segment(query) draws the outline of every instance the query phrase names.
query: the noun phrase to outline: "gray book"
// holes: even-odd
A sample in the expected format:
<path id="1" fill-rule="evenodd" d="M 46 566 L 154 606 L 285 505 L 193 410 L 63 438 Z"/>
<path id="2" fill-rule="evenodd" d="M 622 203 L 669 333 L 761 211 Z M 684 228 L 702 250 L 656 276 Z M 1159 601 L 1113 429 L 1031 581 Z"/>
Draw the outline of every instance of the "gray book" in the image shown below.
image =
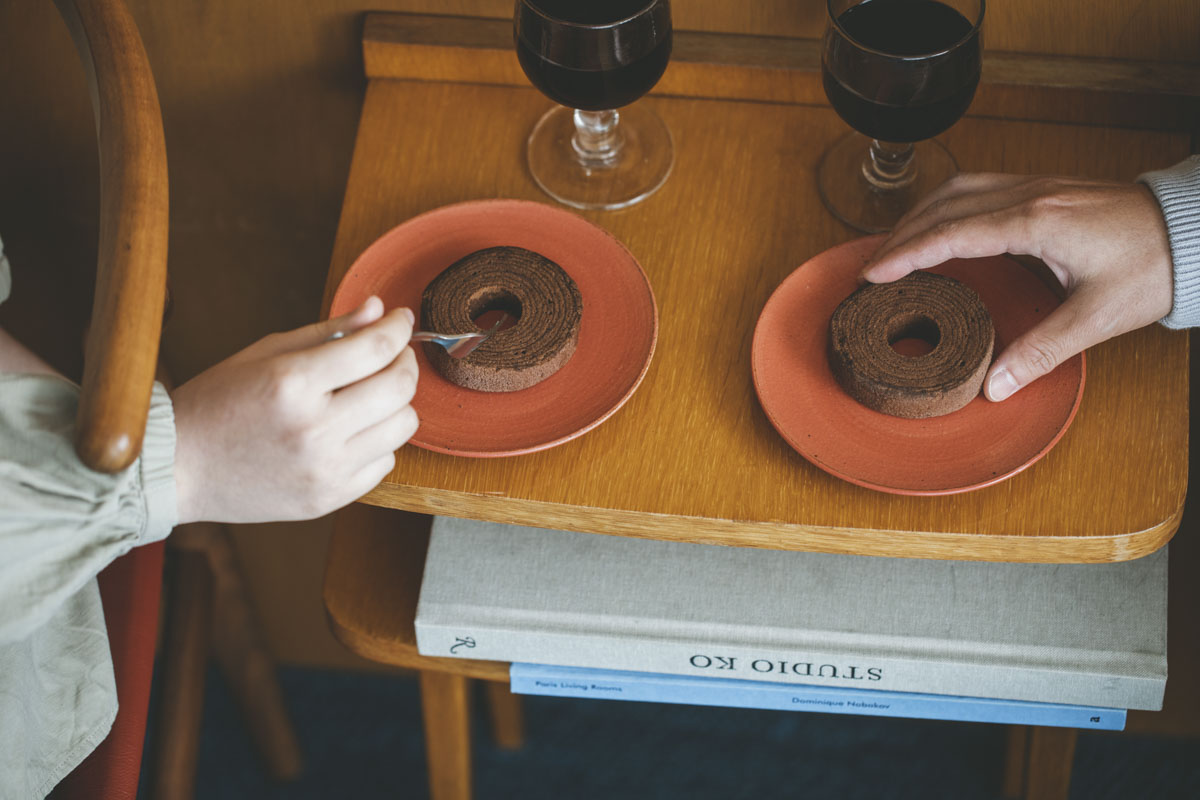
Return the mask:
<path id="1" fill-rule="evenodd" d="M 1167 548 L 1137 561 L 1098 565 L 1010 564 L 865 557 L 712 546 L 538 529 L 439 517 L 434 523 L 416 618 L 418 652 L 429 655 L 950 695 L 1151 710 L 1161 709 L 1166 678 Z"/>

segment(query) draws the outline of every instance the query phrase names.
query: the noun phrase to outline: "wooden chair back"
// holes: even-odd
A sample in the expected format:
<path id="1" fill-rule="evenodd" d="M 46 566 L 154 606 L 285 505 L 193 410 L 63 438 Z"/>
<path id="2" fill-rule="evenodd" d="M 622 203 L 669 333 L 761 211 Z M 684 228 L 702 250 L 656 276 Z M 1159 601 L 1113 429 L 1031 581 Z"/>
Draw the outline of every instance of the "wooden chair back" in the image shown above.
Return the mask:
<path id="1" fill-rule="evenodd" d="M 168 220 L 167 164 L 160 108 L 148 58 L 133 19 L 121 0 L 55 0 L 85 67 L 97 130 L 100 174 L 99 248 L 92 316 L 88 330 L 75 447 L 80 459 L 91 469 L 112 474 L 129 466 L 141 451 L 156 370 L 165 294 Z M 54 800 L 98 797 L 133 800 L 137 794 L 155 650 L 164 547 L 158 543 L 134 549 L 103 571 L 100 581 L 120 708 L 108 737 L 52 793 Z"/>
<path id="2" fill-rule="evenodd" d="M 97 130 L 101 179 L 99 241 L 95 294 L 86 348 L 75 448 L 82 461 L 93 470 L 111 473 L 125 469 L 140 454 L 155 375 L 166 290 L 168 222 L 167 161 L 160 106 L 149 62 L 134 20 L 121 0 L 54 0 L 73 37 L 87 75 Z"/>

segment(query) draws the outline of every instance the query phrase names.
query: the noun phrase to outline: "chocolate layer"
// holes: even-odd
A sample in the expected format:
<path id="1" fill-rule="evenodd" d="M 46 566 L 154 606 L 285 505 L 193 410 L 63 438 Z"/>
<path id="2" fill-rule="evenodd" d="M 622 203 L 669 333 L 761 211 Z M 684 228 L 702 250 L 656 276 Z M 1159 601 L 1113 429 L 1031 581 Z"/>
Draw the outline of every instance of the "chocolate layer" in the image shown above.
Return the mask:
<path id="1" fill-rule="evenodd" d="M 994 332 L 991 318 L 976 292 L 955 279 L 920 270 L 892 283 L 865 285 L 839 304 L 830 321 L 829 360 L 834 376 L 845 391 L 861 403 L 884 414 L 909 418 L 926 418 L 950 413 L 967 405 L 979 392 L 993 354 Z M 904 338 L 920 339 L 933 346 L 929 352 L 917 356 L 903 355 L 891 345 Z"/>
<path id="2" fill-rule="evenodd" d="M 464 333 L 480 329 L 475 320 L 488 311 L 505 311 L 517 320 L 514 326 L 497 331 L 467 357 L 453 360 L 439 345 L 424 343 L 425 352 L 434 368 L 448 380 L 466 388 L 492 392 L 516 391 L 533 385 L 552 375 L 569 360 L 577 345 L 582 312 L 582 297 L 574 281 L 554 262 L 537 253 L 522 248 L 507 246 L 484 249 L 467 255 L 444 270 L 424 290 L 421 306 L 421 327 L 444 333 Z"/>

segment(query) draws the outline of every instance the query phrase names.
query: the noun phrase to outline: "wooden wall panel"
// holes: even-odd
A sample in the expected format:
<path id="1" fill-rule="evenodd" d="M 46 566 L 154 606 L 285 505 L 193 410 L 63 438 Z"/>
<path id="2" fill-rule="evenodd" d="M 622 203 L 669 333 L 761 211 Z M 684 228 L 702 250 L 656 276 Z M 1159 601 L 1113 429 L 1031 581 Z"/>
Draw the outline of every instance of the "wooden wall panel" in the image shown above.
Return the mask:
<path id="1" fill-rule="evenodd" d="M 1200 60 L 1200 3 L 1190 0 L 1066 0 L 1057 3 L 1039 0 L 989 0 L 985 25 L 985 47 L 1016 52 L 1194 63 Z"/>
<path id="2" fill-rule="evenodd" d="M 988 0 L 985 36 L 987 47 L 1016 52 L 1195 63 L 1200 57 L 1200 4 L 1192 0 L 1019 0 Z M 825 22 L 825 0 L 749 0 L 743 3 L 726 0 L 673 0 L 674 23 L 682 29 L 797 37 L 820 37 Z M 437 14 L 461 14 L 502 18 L 511 16 L 513 3 L 509 0 L 394 0 L 373 5 L 370 10 L 401 10 Z M 326 0 L 313 6 L 347 6 L 346 1 Z M 270 10 L 274 3 L 261 3 Z"/>
<path id="3" fill-rule="evenodd" d="M 988 48 L 1016 52 L 1196 63 L 1200 58 L 1200 3 L 1190 0 L 1017 0 L 988 0 L 984 39 Z M 676 26 L 683 29 L 795 37 L 820 37 L 825 22 L 825 0 L 749 0 L 743 3 L 726 0 L 673 0 L 673 16 Z M 402 10 L 436 14 L 461 14 L 502 18 L 511 16 L 513 4 L 510 0 L 394 0 L 373 5 L 371 10 Z M 337 0 L 325 0 L 315 6 L 347 5 Z M 260 4 L 271 9 L 273 3 Z"/>

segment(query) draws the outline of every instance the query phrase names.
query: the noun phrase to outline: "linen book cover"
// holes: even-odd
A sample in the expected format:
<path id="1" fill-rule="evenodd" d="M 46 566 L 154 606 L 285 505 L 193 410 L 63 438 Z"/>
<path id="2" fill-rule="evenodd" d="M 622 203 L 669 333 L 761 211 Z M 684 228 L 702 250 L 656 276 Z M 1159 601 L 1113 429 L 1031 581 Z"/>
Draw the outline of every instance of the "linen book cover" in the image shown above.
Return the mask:
<path id="1" fill-rule="evenodd" d="M 1167 549 L 1135 561 L 1094 565 L 1013 564 L 880 558 L 725 547 L 548 530 L 439 517 L 434 522 L 415 623 L 419 652 L 430 655 L 832 686 L 1148 710 L 1160 709 L 1166 680 Z"/>

